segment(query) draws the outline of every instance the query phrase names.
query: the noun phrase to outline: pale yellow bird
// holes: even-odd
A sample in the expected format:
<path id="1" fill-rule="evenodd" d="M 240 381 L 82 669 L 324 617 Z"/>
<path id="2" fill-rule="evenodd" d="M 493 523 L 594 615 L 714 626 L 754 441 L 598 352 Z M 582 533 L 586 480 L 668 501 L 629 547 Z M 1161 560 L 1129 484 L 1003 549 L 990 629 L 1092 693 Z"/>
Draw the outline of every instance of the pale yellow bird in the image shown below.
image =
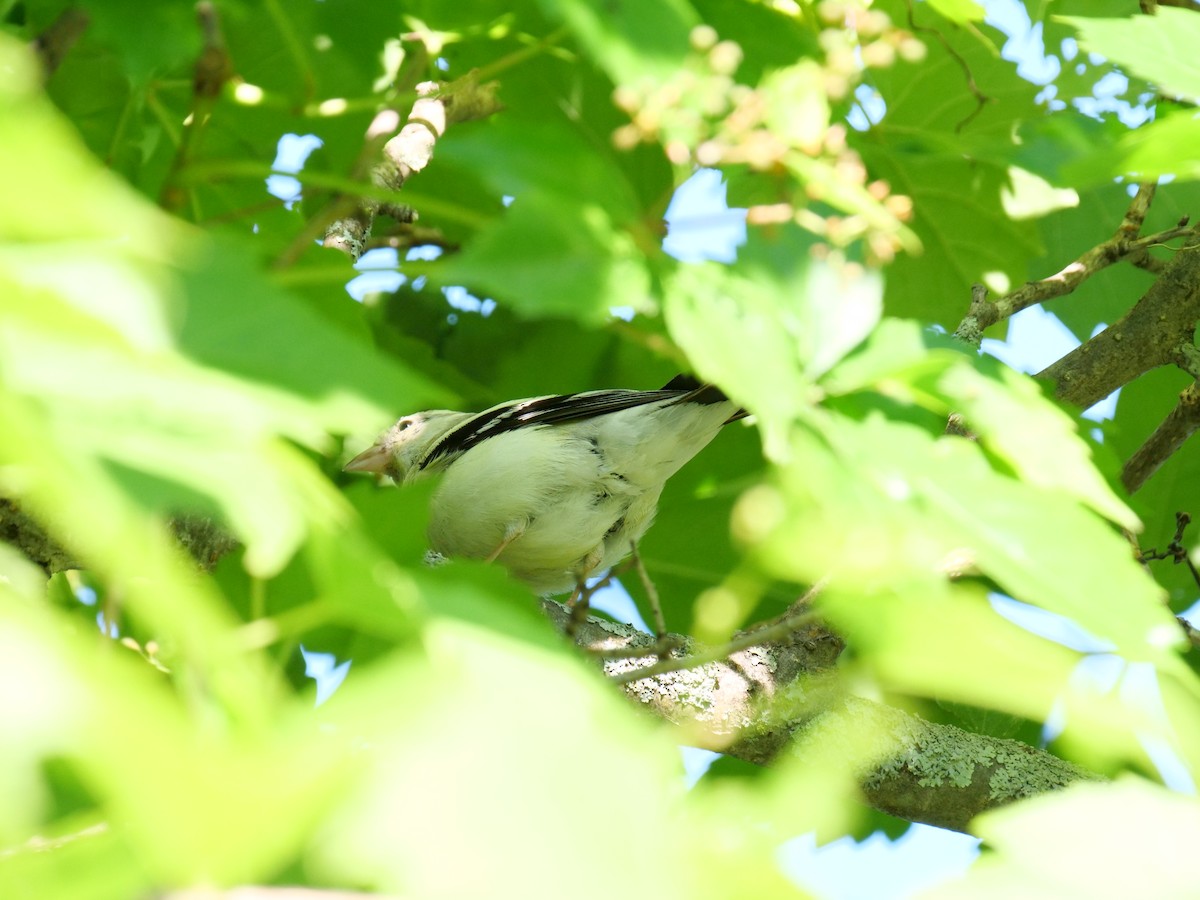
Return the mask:
<path id="1" fill-rule="evenodd" d="M 627 556 L 652 523 L 665 482 L 714 438 L 723 425 L 746 414 L 716 388 L 681 375 L 658 391 L 604 390 L 506 402 L 479 413 L 435 410 L 404 416 L 344 467 L 346 471 L 385 474 L 401 485 L 435 473 L 443 478 L 432 497 L 428 535 L 431 549 L 440 555 L 496 561 L 538 593 L 561 593 L 581 586 L 586 578 L 604 572 Z"/>

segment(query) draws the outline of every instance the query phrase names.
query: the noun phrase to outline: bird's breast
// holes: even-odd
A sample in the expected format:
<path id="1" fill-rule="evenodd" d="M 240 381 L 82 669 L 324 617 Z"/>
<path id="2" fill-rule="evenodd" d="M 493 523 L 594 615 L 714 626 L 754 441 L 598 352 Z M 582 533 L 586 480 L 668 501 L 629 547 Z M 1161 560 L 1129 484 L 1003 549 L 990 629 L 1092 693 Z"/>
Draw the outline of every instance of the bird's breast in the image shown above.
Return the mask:
<path id="1" fill-rule="evenodd" d="M 599 571 L 628 553 L 630 538 L 640 537 L 649 523 L 645 507 L 646 490 L 635 487 L 624 473 L 613 470 L 597 443 L 586 438 L 562 440 L 561 435 L 534 427 L 500 435 L 469 450 L 447 467 L 433 498 L 429 532 L 431 548 L 446 555 L 482 559 L 491 557 L 510 534 L 516 534 L 495 559 L 537 590 L 566 590 L 574 583 L 572 574 L 582 566 Z"/>

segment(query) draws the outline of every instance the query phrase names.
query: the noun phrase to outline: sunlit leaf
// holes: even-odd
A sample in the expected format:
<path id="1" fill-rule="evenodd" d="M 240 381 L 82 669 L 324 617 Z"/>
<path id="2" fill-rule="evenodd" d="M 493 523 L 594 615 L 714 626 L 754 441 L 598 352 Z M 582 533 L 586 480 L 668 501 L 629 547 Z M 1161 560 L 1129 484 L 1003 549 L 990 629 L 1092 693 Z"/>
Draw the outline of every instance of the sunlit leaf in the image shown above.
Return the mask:
<path id="1" fill-rule="evenodd" d="M 1132 72 L 1157 84 L 1166 92 L 1194 100 L 1200 97 L 1200 74 L 1196 70 L 1194 52 L 1200 37 L 1200 22 L 1190 10 L 1162 6 L 1155 9 L 1153 15 L 1135 15 L 1125 18 L 1099 18 L 1061 17 L 1061 21 L 1078 28 L 1081 47 L 1118 63 Z"/>
<path id="2" fill-rule="evenodd" d="M 980 833 L 994 852 L 976 864 L 966 878 L 927 894 L 936 898 L 993 898 L 1016 892 L 1028 897 L 1071 898 L 1117 897 L 1149 890 L 1161 897 L 1186 897 L 1194 885 L 1193 872 L 1179 857 L 1178 848 L 1200 838 L 1200 808 L 1193 797 L 1179 795 L 1131 776 L 1110 785 L 1086 784 L 1032 800 L 1006 810 L 990 813 L 978 823 Z"/>
<path id="3" fill-rule="evenodd" d="M 594 61 L 603 67 L 616 83 L 664 77 L 672 72 L 688 49 L 688 32 L 697 22 L 697 16 L 684 0 L 668 0 L 660 3 L 608 6 L 600 0 L 571 0 L 542 3 L 547 13 L 563 20 Z"/>
<path id="4" fill-rule="evenodd" d="M 985 15 L 985 9 L 974 0 L 930 0 L 930 5 L 948 19 L 955 22 L 960 23 L 971 21 L 981 21 Z"/>
<path id="5" fill-rule="evenodd" d="M 1200 162 L 1192 151 L 1200 137 L 1200 120 L 1194 112 L 1175 112 L 1123 135 L 1113 144 L 1100 147 L 1064 168 L 1064 175 L 1081 184 L 1103 184 L 1120 175 L 1134 181 L 1152 181 L 1168 176 L 1184 180 L 1200 180 Z"/>

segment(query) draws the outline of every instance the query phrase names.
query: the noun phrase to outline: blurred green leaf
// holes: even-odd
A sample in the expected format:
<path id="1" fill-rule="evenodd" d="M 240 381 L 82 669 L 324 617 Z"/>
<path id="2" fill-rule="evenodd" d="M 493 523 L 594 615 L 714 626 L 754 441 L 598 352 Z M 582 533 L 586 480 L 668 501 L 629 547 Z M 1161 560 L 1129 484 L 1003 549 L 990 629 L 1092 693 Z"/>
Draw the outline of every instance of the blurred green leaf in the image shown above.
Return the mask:
<path id="1" fill-rule="evenodd" d="M 981 5 L 973 0 L 930 0 L 930 5 L 949 20 L 958 23 L 983 20 L 986 12 Z"/>
<path id="2" fill-rule="evenodd" d="M 980 833 L 994 852 L 984 857 L 963 879 L 928 893 L 931 898 L 993 898 L 1015 892 L 1030 898 L 1075 898 L 1118 897 L 1149 892 L 1158 897 L 1187 897 L 1195 882 L 1190 867 L 1183 863 L 1177 849 L 1200 838 L 1200 810 L 1194 798 L 1177 794 L 1128 775 L 1114 784 L 1082 784 L 985 815 L 979 822 Z"/>
<path id="3" fill-rule="evenodd" d="M 365 872 L 374 887 L 423 893 L 450 888 L 462 894 L 508 892 L 512 872 L 529 872 L 512 894 L 551 892 L 572 876 L 571 847 L 582 838 L 594 851 L 627 859 L 639 882 L 668 897 L 719 897 L 748 884 L 771 895 L 786 888 L 769 860 L 771 849 L 728 832 L 727 824 L 750 813 L 753 793 L 738 790 L 723 798 L 693 799 L 683 828 L 663 799 L 676 792 L 677 755 L 674 747 L 644 730 L 644 721 L 629 715 L 623 703 L 582 674 L 576 665 L 540 652 L 520 657 L 506 650 L 507 638 L 456 622 L 443 622 L 430 635 L 434 663 L 450 677 L 435 679 L 434 694 L 382 737 L 377 762 L 364 776 L 360 794 L 348 796 L 347 814 L 334 819 L 313 853 L 321 871 L 361 880 Z M 576 784 L 580 773 L 598 766 L 646 801 L 646 814 L 616 829 L 585 804 L 561 804 L 562 793 Z M 451 832 L 477 849 L 473 866 L 447 868 L 442 849 Z M 611 883 L 580 883 L 581 896 L 608 896 Z M 374 696 L 408 695 L 394 680 L 376 684 Z M 540 753 L 526 753 L 526 740 L 539 734 Z M 483 740 L 492 751 L 478 758 L 471 748 Z M 395 802 L 422 815 L 394 816 Z M 473 801 L 483 793 L 490 797 L 485 810 Z M 542 728 L 547 715 L 558 721 L 555 730 Z M 661 835 L 674 831 L 675 837 L 665 846 Z M 543 785 L 532 795 L 520 786 Z M 464 768 L 461 761 L 469 754 L 475 763 Z M 717 834 L 729 834 L 726 842 L 715 842 Z"/>
<path id="4" fill-rule="evenodd" d="M 920 405 L 941 416 L 961 413 L 972 433 L 1028 483 L 1051 490 L 1063 490 L 1123 527 L 1137 532 L 1141 522 L 1114 492 L 1093 464 L 1091 448 L 1080 437 L 1076 423 L 1043 394 L 1040 384 L 985 356 L 967 357 L 961 344 L 921 331 L 915 324 L 890 320 L 881 325 L 862 348 L 831 372 L 824 385 L 834 393 L 844 394 L 870 386 L 892 398 Z"/>
<path id="5" fill-rule="evenodd" d="M 1050 490 L 1064 491 L 1124 528 L 1136 532 L 1142 527 L 1136 516 L 1114 492 L 1092 463 L 1090 447 L 1079 436 L 1075 422 L 1045 397 L 1040 386 L 1031 379 L 1000 364 L 987 361 L 983 373 L 964 364 L 953 367 L 940 379 L 937 387 L 952 404 L 949 411 L 961 410 L 973 432 L 977 432 L 985 445 L 1008 463 L 1026 483 Z"/>
<path id="6" fill-rule="evenodd" d="M 673 338 L 682 346 L 703 376 L 719 380 L 735 399 L 757 398 L 760 405 L 756 412 L 771 424 L 789 420 L 806 397 L 807 381 L 803 378 L 797 331 L 807 297 L 790 297 L 761 290 L 757 284 L 716 263 L 682 265 L 669 286 L 665 314 Z"/>
<path id="7" fill-rule="evenodd" d="M 1063 176 L 1078 184 L 1107 184 L 1115 177 L 1122 177 L 1134 182 L 1153 181 L 1166 177 L 1188 180 L 1200 179 L 1200 162 L 1192 151 L 1200 137 L 1200 119 L 1194 111 L 1171 113 L 1124 134 L 1113 144 L 1103 146 L 1064 167 Z"/>
<path id="8" fill-rule="evenodd" d="M 1003 619 L 988 604 L 983 591 L 976 585 L 939 586 L 925 583 L 909 588 L 899 583 L 894 590 L 869 598 L 832 589 L 820 602 L 865 652 L 867 663 L 887 687 L 917 695 L 934 695 L 947 700 L 974 704 L 1044 721 L 1066 686 L 1080 654 L 1023 630 Z"/>
<path id="9" fill-rule="evenodd" d="M 826 260 L 812 258 L 798 229 L 788 229 L 774 241 L 754 240 L 747 246 L 738 269 L 711 263 L 683 264 L 667 287 L 666 320 L 672 335 L 704 376 L 719 382 L 737 398 L 755 398 L 754 411 L 768 429 L 768 451 L 777 439 L 778 429 L 816 396 L 810 384 L 863 339 L 879 320 L 881 286 L 878 279 L 837 257 Z"/>
<path id="10" fill-rule="evenodd" d="M 1113 641 L 1122 653 L 1178 671 L 1179 660 L 1170 649 L 1178 640 L 1175 623 L 1161 602 L 1159 590 L 1130 555 L 1125 541 L 1109 526 L 1059 491 L 1039 488 L 993 471 L 978 448 L 958 437 L 933 438 L 921 430 L 872 415 L 857 424 L 835 416 L 812 416 L 813 433 L 802 429 L 793 434 L 793 462 L 781 471 L 782 497 L 769 489 L 747 496 L 735 514 L 735 530 L 757 545 L 762 561 L 776 574 L 811 583 L 827 574 L 846 588 L 874 591 L 893 583 L 934 584 L 939 571 L 977 567 L 1014 597 L 1064 615 L 1101 637 Z"/>
<path id="11" fill-rule="evenodd" d="M 688 33 L 699 21 L 685 0 L 665 0 L 657 3 L 608 5 L 601 0 L 568 0 L 564 2 L 543 0 L 542 5 L 547 14 L 561 19 L 571 30 L 590 58 L 604 69 L 615 83 L 657 80 L 670 74 L 677 68 L 688 48 Z"/>

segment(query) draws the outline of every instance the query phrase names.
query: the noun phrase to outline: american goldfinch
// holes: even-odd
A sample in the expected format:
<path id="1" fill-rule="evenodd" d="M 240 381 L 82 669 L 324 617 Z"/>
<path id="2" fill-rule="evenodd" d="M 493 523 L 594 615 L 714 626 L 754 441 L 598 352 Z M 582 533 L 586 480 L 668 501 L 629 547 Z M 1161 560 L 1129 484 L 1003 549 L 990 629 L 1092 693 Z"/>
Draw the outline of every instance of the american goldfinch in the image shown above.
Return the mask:
<path id="1" fill-rule="evenodd" d="M 347 471 L 385 474 L 401 485 L 435 473 L 443 477 L 432 497 L 428 538 L 435 554 L 496 561 L 538 593 L 561 593 L 581 586 L 586 578 L 606 570 L 624 558 L 651 525 L 665 482 L 714 438 L 723 425 L 746 414 L 717 389 L 681 375 L 657 391 L 609 390 L 540 397 L 503 403 L 479 413 L 435 410 L 404 416 L 343 468 Z"/>

